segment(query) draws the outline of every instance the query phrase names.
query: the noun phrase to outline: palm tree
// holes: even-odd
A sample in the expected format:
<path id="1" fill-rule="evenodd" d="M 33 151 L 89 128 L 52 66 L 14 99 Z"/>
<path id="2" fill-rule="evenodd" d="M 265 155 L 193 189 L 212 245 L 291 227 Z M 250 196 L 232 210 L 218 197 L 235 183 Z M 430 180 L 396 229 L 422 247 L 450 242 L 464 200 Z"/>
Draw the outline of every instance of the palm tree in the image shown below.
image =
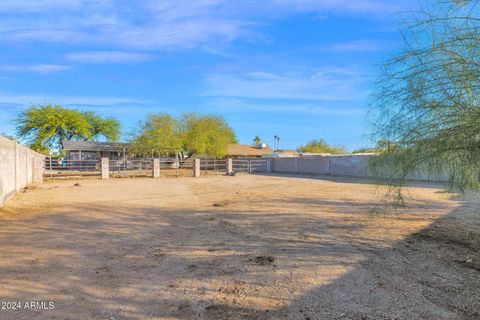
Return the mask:
<path id="1" fill-rule="evenodd" d="M 278 135 L 274 135 L 274 151 L 278 149 L 279 148 L 279 144 L 280 138 Z"/>
<path id="2" fill-rule="evenodd" d="M 258 136 L 256 136 L 253 140 L 253 141 L 256 146 L 260 145 L 261 141 L 261 138 Z"/>

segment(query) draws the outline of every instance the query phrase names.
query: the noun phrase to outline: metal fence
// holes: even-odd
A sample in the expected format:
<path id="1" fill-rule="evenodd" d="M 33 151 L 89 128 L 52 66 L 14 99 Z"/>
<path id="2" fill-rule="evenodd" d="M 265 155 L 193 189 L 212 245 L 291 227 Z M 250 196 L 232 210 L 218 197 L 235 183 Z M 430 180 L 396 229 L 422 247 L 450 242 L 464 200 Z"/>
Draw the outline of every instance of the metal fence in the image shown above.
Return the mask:
<path id="1" fill-rule="evenodd" d="M 110 176 L 115 177 L 153 177 L 153 159 L 142 159 L 140 160 L 110 160 L 109 163 Z"/>
<path id="2" fill-rule="evenodd" d="M 185 159 L 183 160 L 178 158 L 174 158 L 170 157 L 171 158 L 160 158 L 160 177 L 193 177 L 193 159 Z"/>
<path id="3" fill-rule="evenodd" d="M 101 160 L 94 159 L 88 160 L 68 160 L 57 158 L 46 158 L 44 166 L 45 172 L 44 177 L 49 178 L 80 177 L 88 177 L 101 176 Z M 109 160 L 109 175 L 112 177 L 153 177 L 154 158 L 148 158 L 146 159 L 129 159 Z M 194 159 L 182 159 L 171 157 L 169 158 L 159 158 L 160 168 L 160 177 L 193 177 Z M 246 173 L 269 172 L 270 163 L 267 159 L 232 159 L 233 172 L 242 173 Z M 228 160 L 224 159 L 219 159 L 206 158 L 200 159 L 200 173 L 203 175 L 221 175 L 226 174 Z"/>
<path id="4" fill-rule="evenodd" d="M 219 159 L 200 159 L 200 166 L 201 174 L 205 175 L 222 174 L 226 174 L 227 166 L 227 160 Z"/>
<path id="5" fill-rule="evenodd" d="M 264 159 L 232 159 L 233 169 L 234 172 L 247 173 L 252 173 L 250 174 L 261 172 L 268 172 L 270 168 L 269 167 L 270 164 L 268 160 Z"/>
<path id="6" fill-rule="evenodd" d="M 49 178 L 64 178 L 69 177 L 92 176 L 101 176 L 101 164 L 100 160 L 68 160 L 53 158 L 46 158 L 44 162 L 44 177 Z"/>

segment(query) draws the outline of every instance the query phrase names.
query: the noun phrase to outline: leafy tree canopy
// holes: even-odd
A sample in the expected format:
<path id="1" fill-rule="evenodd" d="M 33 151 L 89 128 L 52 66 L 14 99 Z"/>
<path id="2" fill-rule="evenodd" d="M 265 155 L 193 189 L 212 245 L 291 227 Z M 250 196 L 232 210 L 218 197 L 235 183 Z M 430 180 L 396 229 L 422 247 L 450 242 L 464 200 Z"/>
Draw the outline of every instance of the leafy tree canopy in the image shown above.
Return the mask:
<path id="1" fill-rule="evenodd" d="M 323 139 L 313 139 L 308 142 L 304 145 L 298 147 L 297 150 L 298 152 L 321 153 L 326 153 L 337 154 L 346 153 L 347 151 L 345 147 L 341 146 L 331 146 Z"/>
<path id="2" fill-rule="evenodd" d="M 374 126 L 373 139 L 391 141 L 394 145 L 379 157 L 375 157 L 371 165 L 378 177 L 382 177 L 387 184 L 400 187 L 404 185 L 409 175 L 421 168 L 431 174 L 448 174 L 451 190 L 462 192 L 468 190 L 480 190 L 480 83 L 480 10 L 477 1 L 426 1 L 423 10 L 404 19 L 404 26 L 402 30 L 403 50 L 384 64 L 382 75 L 378 81 L 371 103 Z"/>
<path id="3" fill-rule="evenodd" d="M 193 113 L 187 113 L 176 119 L 167 114 L 157 114 L 149 115 L 144 123 L 140 124 L 140 130 L 133 135 L 132 143 L 138 151 L 144 150 L 148 151 L 153 150 L 158 153 L 167 154 L 171 153 L 173 148 L 175 153 L 179 151 L 191 154 L 204 154 L 217 157 L 222 157 L 226 155 L 227 145 L 236 142 L 236 138 L 233 131 L 222 117 L 207 115 L 201 115 Z"/>
<path id="4" fill-rule="evenodd" d="M 376 143 L 374 147 L 368 148 L 362 148 L 354 150 L 352 153 L 370 153 L 383 154 L 388 153 L 391 149 L 395 147 L 395 144 L 390 141 L 386 140 L 381 140 Z"/>
<path id="5" fill-rule="evenodd" d="M 46 105 L 44 106 L 34 106 L 27 109 L 19 115 L 16 121 L 17 136 L 22 139 L 27 141 L 32 149 L 41 152 L 49 152 L 53 150 L 60 150 L 62 140 L 93 140 L 103 137 L 109 140 L 118 140 L 121 125 L 114 119 L 105 119 L 92 112 L 82 112 L 57 105 Z"/>
<path id="6" fill-rule="evenodd" d="M 144 153 L 154 149 L 156 153 L 167 154 L 176 153 L 183 148 L 182 139 L 182 134 L 180 130 L 180 124 L 178 120 L 167 114 L 160 113 L 158 114 L 150 114 L 145 121 L 140 124 L 140 128 L 138 133 L 134 135 L 133 144 L 134 148 L 137 153 Z"/>
<path id="7" fill-rule="evenodd" d="M 231 143 L 236 143 L 236 136 L 223 117 L 208 115 L 200 115 L 193 113 L 183 114 L 181 121 L 182 127 L 182 133 L 184 149 L 189 153 L 204 154 L 217 157 L 222 157 L 226 155 L 227 149 L 227 145 Z"/>
<path id="8" fill-rule="evenodd" d="M 91 126 L 91 138 L 95 140 L 102 138 L 106 138 L 108 140 L 113 141 L 117 141 L 120 137 L 120 125 L 117 119 L 111 118 L 103 118 L 94 112 L 82 112 L 83 117 L 86 119 Z"/>

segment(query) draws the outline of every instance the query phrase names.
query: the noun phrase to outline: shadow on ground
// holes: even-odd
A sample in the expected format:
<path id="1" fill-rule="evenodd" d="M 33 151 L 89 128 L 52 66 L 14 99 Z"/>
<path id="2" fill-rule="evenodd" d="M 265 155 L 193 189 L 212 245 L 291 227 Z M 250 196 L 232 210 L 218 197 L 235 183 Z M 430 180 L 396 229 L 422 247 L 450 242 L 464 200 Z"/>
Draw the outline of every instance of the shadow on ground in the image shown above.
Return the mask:
<path id="1" fill-rule="evenodd" d="M 83 203 L 71 207 L 57 208 L 50 214 L 0 224 L 1 263 L 0 300 L 24 301 L 29 300 L 54 301 L 57 308 L 47 311 L 0 311 L 1 319 L 192 319 L 480 319 L 480 240 L 478 200 L 472 199 L 419 232 L 393 242 L 379 235 L 370 235 L 368 231 L 378 224 L 388 234 L 389 215 L 357 217 L 368 209 L 376 207 L 378 203 L 363 204 L 302 197 L 275 201 L 279 206 L 288 208 L 289 204 L 300 203 L 325 211 L 326 215 L 314 215 L 286 210 L 267 213 L 221 208 L 190 210 L 166 210 L 155 207 L 93 204 Z M 420 210 L 435 210 L 443 206 L 432 201 L 419 206 Z M 395 217 L 396 224 L 414 217 Z M 333 207 L 341 216 L 327 215 Z"/>

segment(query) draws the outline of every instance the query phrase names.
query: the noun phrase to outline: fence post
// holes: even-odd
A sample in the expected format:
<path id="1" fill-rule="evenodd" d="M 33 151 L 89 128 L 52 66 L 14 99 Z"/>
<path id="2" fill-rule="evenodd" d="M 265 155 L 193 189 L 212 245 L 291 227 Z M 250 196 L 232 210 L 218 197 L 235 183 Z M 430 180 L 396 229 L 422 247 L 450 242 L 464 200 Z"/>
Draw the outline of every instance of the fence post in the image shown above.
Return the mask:
<path id="1" fill-rule="evenodd" d="M 160 176 L 160 159 L 158 158 L 154 158 L 153 161 L 153 178 L 159 178 Z"/>
<path id="2" fill-rule="evenodd" d="M 101 158 L 101 178 L 104 179 L 109 179 L 110 176 L 109 171 L 109 158 Z"/>
<path id="3" fill-rule="evenodd" d="M 272 169 L 273 159 L 267 159 L 266 166 L 267 173 L 271 173 L 272 171 Z"/>
<path id="4" fill-rule="evenodd" d="M 200 177 L 201 171 L 200 173 L 201 168 L 200 163 L 200 159 L 194 159 L 193 168 L 193 176 L 196 177 Z"/>
<path id="5" fill-rule="evenodd" d="M 227 158 L 226 167 L 226 173 L 229 175 L 233 173 L 233 159 L 231 158 Z"/>

